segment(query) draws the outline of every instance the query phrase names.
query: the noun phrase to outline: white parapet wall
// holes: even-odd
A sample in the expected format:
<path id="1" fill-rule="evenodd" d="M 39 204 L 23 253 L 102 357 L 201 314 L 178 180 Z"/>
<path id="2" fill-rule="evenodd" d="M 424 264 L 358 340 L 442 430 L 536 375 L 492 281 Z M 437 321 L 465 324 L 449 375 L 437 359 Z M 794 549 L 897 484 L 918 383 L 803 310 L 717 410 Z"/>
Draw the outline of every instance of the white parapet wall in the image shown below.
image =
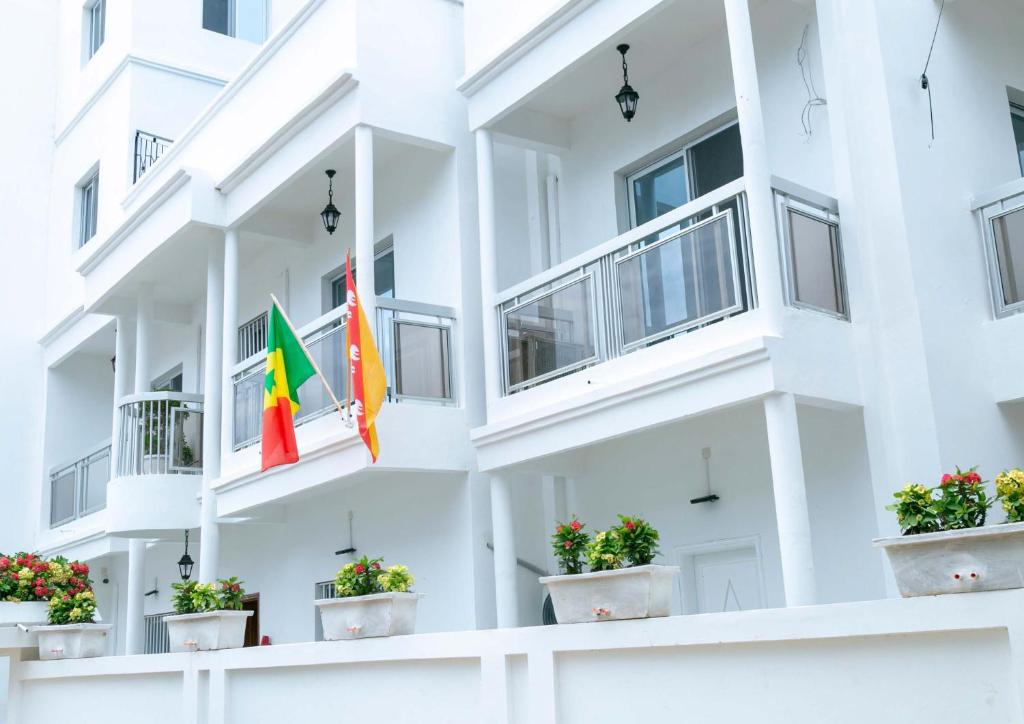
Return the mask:
<path id="1" fill-rule="evenodd" d="M 111 724 L 181 722 L 207 724 L 323 720 L 410 722 L 516 722 L 545 723 L 667 721 L 777 724 L 868 722 L 879 724 L 990 722 L 1023 722 L 1021 691 L 1024 656 L 1024 590 L 629 621 L 420 635 L 380 639 L 283 645 L 227 651 L 43 662 L 22 660 L 11 650 L 8 722 L 22 724 L 50 723 L 55 707 L 72 706 L 77 721 Z"/>

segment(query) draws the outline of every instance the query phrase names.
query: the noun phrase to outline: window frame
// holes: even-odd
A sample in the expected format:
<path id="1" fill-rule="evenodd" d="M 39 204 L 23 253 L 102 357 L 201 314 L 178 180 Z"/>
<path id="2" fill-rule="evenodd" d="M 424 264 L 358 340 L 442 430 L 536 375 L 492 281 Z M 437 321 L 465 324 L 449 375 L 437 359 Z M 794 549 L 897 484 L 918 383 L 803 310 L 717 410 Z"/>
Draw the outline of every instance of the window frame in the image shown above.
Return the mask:
<path id="1" fill-rule="evenodd" d="M 1024 124 L 1024 106 L 1011 101 L 1009 104 L 1011 117 L 1011 131 L 1012 129 L 1012 121 L 1014 116 L 1018 117 Z M 1018 161 L 1022 176 L 1024 176 L 1024 156 L 1021 156 L 1018 150 Z M 1014 136 L 1014 141 L 1017 141 L 1015 134 Z M 1015 144 L 1015 151 L 1017 150 Z"/>
<path id="2" fill-rule="evenodd" d="M 262 38 L 257 41 L 250 40 L 246 38 L 239 38 L 237 31 L 237 0 L 227 0 L 228 4 L 227 13 L 227 33 L 222 33 L 218 30 L 205 27 L 201 24 L 202 29 L 224 36 L 242 40 L 246 42 L 253 42 L 260 45 L 266 42 L 270 34 L 271 0 L 259 0 L 262 8 Z"/>
<path id="3" fill-rule="evenodd" d="M 98 228 L 98 195 L 100 176 L 100 170 L 97 164 L 76 186 L 76 248 L 82 248 L 96 236 Z"/>
<path id="4" fill-rule="evenodd" d="M 326 314 L 342 305 L 333 306 L 333 286 L 336 281 L 344 278 L 346 268 L 344 264 L 322 276 L 322 314 Z M 393 236 L 390 235 L 375 245 L 374 254 L 374 263 L 389 254 L 394 254 L 395 250 Z M 391 298 L 397 299 L 397 280 L 394 280 Z M 353 274 L 355 275 L 358 259 L 353 257 L 352 262 Z M 375 296 L 379 296 L 375 291 Z"/>
<path id="5" fill-rule="evenodd" d="M 1001 270 L 999 264 L 999 255 L 996 246 L 995 223 L 1000 218 L 1019 212 L 1024 213 L 1024 193 L 1013 197 L 999 201 L 982 208 L 980 212 L 983 229 L 983 234 L 988 270 L 990 292 L 992 299 L 994 318 L 1000 319 L 1024 312 L 1024 299 L 1006 305 Z"/>
<path id="6" fill-rule="evenodd" d="M 83 65 L 92 59 L 105 42 L 105 34 L 106 0 L 94 0 L 83 7 L 84 17 L 83 50 Z"/>
<path id="7" fill-rule="evenodd" d="M 684 156 L 684 171 L 686 175 L 687 195 L 687 202 L 695 200 L 695 180 L 693 172 L 692 150 L 696 146 L 708 139 L 734 126 L 740 125 L 737 119 L 716 126 L 707 132 L 675 147 L 673 150 L 630 172 L 623 175 L 626 192 L 626 199 L 628 210 L 628 223 L 630 229 L 637 228 L 635 199 L 633 191 L 633 182 L 639 178 L 648 174 Z"/>
<path id="8" fill-rule="evenodd" d="M 776 187 L 781 184 L 773 178 L 773 190 L 775 197 L 776 219 L 782 262 L 782 273 L 787 306 L 814 312 L 845 321 L 851 321 L 848 291 L 848 284 L 843 249 L 841 227 L 837 201 L 809 192 Z M 833 271 L 835 282 L 838 287 L 838 297 L 842 308 L 841 312 L 815 305 L 798 299 L 792 247 L 790 216 L 791 212 L 830 226 L 834 231 Z"/>

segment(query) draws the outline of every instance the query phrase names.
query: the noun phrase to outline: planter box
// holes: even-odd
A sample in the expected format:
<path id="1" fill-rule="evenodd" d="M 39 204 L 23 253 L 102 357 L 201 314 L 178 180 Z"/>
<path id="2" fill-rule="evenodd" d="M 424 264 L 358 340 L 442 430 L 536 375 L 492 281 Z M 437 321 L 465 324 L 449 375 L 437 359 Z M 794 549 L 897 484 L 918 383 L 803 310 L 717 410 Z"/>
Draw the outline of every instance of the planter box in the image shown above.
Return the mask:
<path id="1" fill-rule="evenodd" d="M 31 601 L 29 602 L 0 602 L 0 626 L 11 626 L 19 624 L 28 625 L 46 624 L 48 617 L 48 601 Z"/>
<path id="2" fill-rule="evenodd" d="M 417 602 L 424 594 L 408 593 L 383 593 L 352 597 L 314 600 L 314 604 L 319 608 L 325 640 L 342 640 L 410 634 L 414 633 Z"/>
<path id="3" fill-rule="evenodd" d="M 72 659 L 98 657 L 107 653 L 107 638 L 109 631 L 114 627 L 110 624 L 97 624 L 76 624 L 44 626 L 34 626 L 29 630 L 37 635 L 39 656 L 40 660 Z"/>
<path id="4" fill-rule="evenodd" d="M 961 530 L 876 539 L 874 545 L 885 550 L 894 573 L 899 591 L 903 597 L 1009 589 L 1024 587 L 1024 523 L 1013 523 Z"/>
<path id="5" fill-rule="evenodd" d="M 548 587 L 558 623 L 574 623 L 669 616 L 671 608 L 673 578 L 680 572 L 678 567 L 652 564 L 623 569 L 571 575 L 559 575 L 539 578 L 540 583 Z"/>
<path id="6" fill-rule="evenodd" d="M 255 612 L 251 611 L 222 610 L 210 612 L 164 616 L 167 625 L 171 652 L 188 652 L 238 648 L 243 647 L 246 621 Z"/>

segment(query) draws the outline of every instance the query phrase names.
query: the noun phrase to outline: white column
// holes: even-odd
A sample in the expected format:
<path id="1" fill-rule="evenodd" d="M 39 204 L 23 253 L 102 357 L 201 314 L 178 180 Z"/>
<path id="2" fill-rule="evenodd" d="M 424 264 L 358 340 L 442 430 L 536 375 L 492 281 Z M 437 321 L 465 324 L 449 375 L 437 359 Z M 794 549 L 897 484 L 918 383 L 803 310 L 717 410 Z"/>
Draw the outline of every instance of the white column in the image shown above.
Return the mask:
<path id="1" fill-rule="evenodd" d="M 787 606 L 813 605 L 816 601 L 816 590 L 811 532 L 795 399 L 791 393 L 776 393 L 765 398 L 764 405 L 783 579 Z"/>
<path id="2" fill-rule="evenodd" d="M 765 127 L 760 96 L 750 18 L 748 0 L 724 0 L 735 96 L 740 129 L 750 222 L 751 243 L 759 308 L 765 310 L 766 319 L 775 332 L 780 332 L 783 300 L 777 236 L 775 225 Z"/>
<path id="3" fill-rule="evenodd" d="M 137 395 L 149 392 L 152 379 L 150 364 L 149 348 L 153 322 L 153 301 L 150 288 L 146 287 L 139 290 L 137 303 L 135 361 L 134 372 L 134 390 Z"/>
<path id="4" fill-rule="evenodd" d="M 202 495 L 200 517 L 201 532 L 199 570 L 199 581 L 210 582 L 216 580 L 219 551 L 219 527 L 217 521 L 215 492 L 211 489 L 212 482 L 220 476 L 222 427 L 221 419 L 223 367 L 222 358 L 224 346 L 224 320 L 225 246 L 227 242 L 213 241 L 210 246 L 208 258 L 205 332 L 203 456 Z"/>
<path id="5" fill-rule="evenodd" d="M 130 361 L 128 351 L 128 325 L 125 316 L 117 316 L 115 322 L 115 341 L 112 428 L 110 464 L 110 472 L 112 477 L 116 476 L 116 468 L 119 455 L 119 435 L 120 431 L 119 402 L 121 398 L 128 394 L 128 366 Z"/>
<path id="6" fill-rule="evenodd" d="M 144 587 L 146 544 L 145 540 L 138 538 L 129 539 L 126 614 L 125 649 L 126 655 L 140 654 L 144 652 Z"/>
<path id="7" fill-rule="evenodd" d="M 501 370 L 498 317 L 495 306 L 497 291 L 497 252 L 494 179 L 494 156 L 492 135 L 488 129 L 478 129 L 475 133 L 476 140 L 478 192 L 481 295 L 483 307 L 483 349 L 486 398 L 489 406 L 501 396 Z"/>
<path id="8" fill-rule="evenodd" d="M 514 627 L 518 625 L 517 570 L 515 538 L 515 527 L 512 503 L 512 482 L 507 475 L 492 473 L 490 477 L 491 483 L 491 511 L 493 535 L 495 588 L 497 616 L 497 624 L 499 628 Z"/>
<path id="9" fill-rule="evenodd" d="M 372 329 L 376 323 L 375 303 L 374 258 L 375 235 L 374 226 L 374 180 L 373 157 L 373 130 L 368 126 L 360 125 L 355 128 L 354 140 L 355 146 L 355 231 L 356 284 L 362 306 Z"/>
<path id="10" fill-rule="evenodd" d="M 238 300 L 239 278 L 239 242 L 237 230 L 229 229 L 225 233 L 223 283 L 222 362 L 221 431 L 221 453 L 227 453 L 233 449 L 234 394 L 231 371 L 237 362 L 238 348 Z"/>

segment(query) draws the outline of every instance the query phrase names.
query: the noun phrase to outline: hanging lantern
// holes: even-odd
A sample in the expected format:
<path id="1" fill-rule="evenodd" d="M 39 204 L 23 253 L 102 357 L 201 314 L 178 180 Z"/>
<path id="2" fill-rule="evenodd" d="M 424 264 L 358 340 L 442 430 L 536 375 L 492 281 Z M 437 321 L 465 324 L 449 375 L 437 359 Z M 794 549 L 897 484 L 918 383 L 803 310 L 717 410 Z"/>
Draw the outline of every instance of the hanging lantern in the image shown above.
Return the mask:
<path id="1" fill-rule="evenodd" d="M 630 85 L 628 78 L 628 66 L 626 60 L 626 54 L 630 47 L 628 44 L 622 44 L 616 47 L 622 56 L 623 79 L 624 84 L 615 97 L 623 117 L 629 123 L 635 116 L 639 95 Z"/>
<path id="2" fill-rule="evenodd" d="M 182 581 L 186 581 L 190 579 L 192 571 L 194 566 L 194 562 L 188 553 L 188 543 L 189 531 L 185 530 L 185 550 L 178 562 L 180 576 Z"/>
<path id="3" fill-rule="evenodd" d="M 329 198 L 328 203 L 320 214 L 325 228 L 329 234 L 333 234 L 337 227 L 341 216 L 340 212 L 333 203 L 333 178 L 336 172 L 333 168 L 325 171 L 326 174 L 329 179 Z"/>

